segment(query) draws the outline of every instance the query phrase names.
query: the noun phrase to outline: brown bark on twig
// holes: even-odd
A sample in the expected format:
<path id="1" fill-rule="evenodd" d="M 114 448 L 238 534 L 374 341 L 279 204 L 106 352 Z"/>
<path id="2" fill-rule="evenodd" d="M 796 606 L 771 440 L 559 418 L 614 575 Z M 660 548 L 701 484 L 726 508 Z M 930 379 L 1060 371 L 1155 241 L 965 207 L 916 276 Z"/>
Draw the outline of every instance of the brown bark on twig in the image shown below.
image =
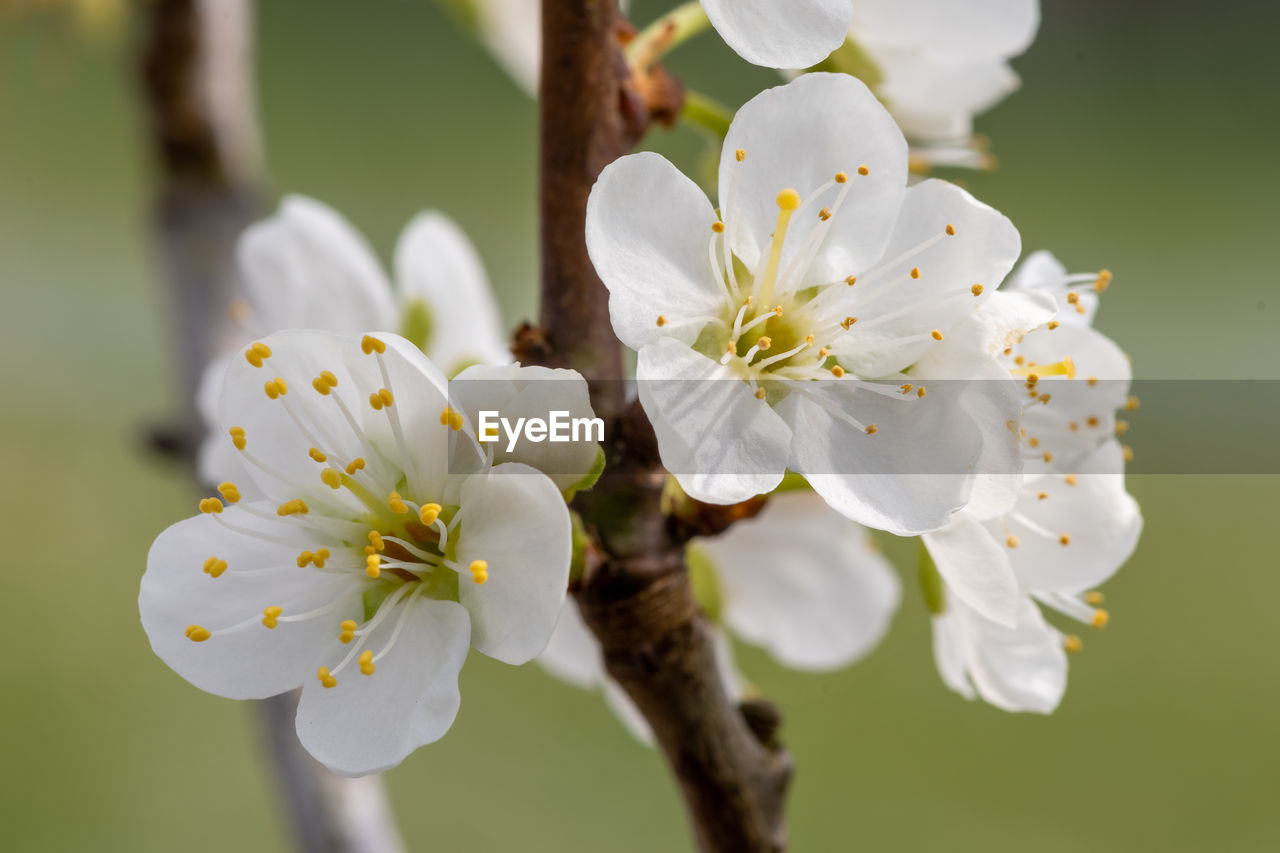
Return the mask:
<path id="1" fill-rule="evenodd" d="M 607 293 L 589 261 L 584 238 L 586 199 L 602 167 L 627 151 L 647 124 L 637 120 L 637 92 L 618 49 L 615 0 L 543 0 L 543 59 L 541 85 L 542 328 L 522 330 L 516 341 L 520 354 L 554 365 L 575 367 L 592 380 L 596 412 L 611 418 L 606 474 L 592 491 L 578 495 L 575 505 L 595 540 L 588 569 L 573 590 L 585 619 L 602 644 L 608 673 L 623 687 L 647 719 L 681 787 L 699 847 L 706 851 L 778 851 L 786 848 L 783 809 L 792 760 L 776 743 L 777 711 L 765 701 L 737 707 L 725 692 L 717 668 L 709 625 L 695 603 L 682 557 L 683 540 L 698 527 L 687 519 L 665 517 L 659 504 L 665 475 L 658 462 L 653 434 L 638 405 L 623 407 L 621 350 L 608 320 Z M 728 525 L 733 512 L 703 523 Z"/>
<path id="2" fill-rule="evenodd" d="M 159 175 L 153 220 L 156 239 L 166 275 L 173 340 L 180 372 L 182 411 L 175 426 L 157 432 L 152 440 L 158 447 L 191 462 L 202 431 L 194 400 L 201 373 L 210 359 L 224 349 L 232 330 L 230 307 L 239 289 L 235 270 L 235 244 L 241 231 L 258 215 L 259 149 L 251 83 L 250 0 L 151 0 L 143 6 L 148 31 L 139 56 L 145 107 Z M 297 848 L 306 853 L 394 853 L 403 849 L 379 778 L 346 779 L 335 776 L 304 752 L 293 729 L 297 695 L 286 694 L 257 703 L 267 753 L 278 778 Z"/>

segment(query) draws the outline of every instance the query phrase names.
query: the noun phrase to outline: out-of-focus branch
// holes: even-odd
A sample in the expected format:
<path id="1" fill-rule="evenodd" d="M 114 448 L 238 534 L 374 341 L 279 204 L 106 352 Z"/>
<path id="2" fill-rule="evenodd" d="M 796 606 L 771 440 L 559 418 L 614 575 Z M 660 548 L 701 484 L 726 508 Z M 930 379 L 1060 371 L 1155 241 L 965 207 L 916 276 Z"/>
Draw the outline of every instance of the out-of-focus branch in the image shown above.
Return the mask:
<path id="1" fill-rule="evenodd" d="M 152 0 L 139 6 L 147 20 L 139 57 L 145 108 L 158 169 L 154 229 L 166 276 L 173 340 L 178 356 L 182 409 L 177 425 L 157 437 L 163 448 L 191 460 L 202 433 L 194 396 L 205 365 L 230 342 L 233 330 L 231 309 L 239 288 L 235 265 L 235 244 L 241 232 L 257 215 L 262 167 L 252 83 L 251 0 Z M 298 849 L 311 853 L 386 853 L 403 849 L 379 778 L 345 779 L 332 774 L 303 751 L 293 728 L 297 697 L 289 693 L 258 703 L 266 746 L 276 772 Z"/>
<path id="2" fill-rule="evenodd" d="M 525 330 L 515 344 L 520 357 L 578 369 L 592 381 L 596 411 L 611 418 L 606 474 L 592 491 L 580 494 L 574 504 L 595 539 L 586 570 L 573 591 L 586 621 L 601 642 L 609 674 L 623 687 L 648 720 L 681 787 L 699 846 L 706 851 L 777 851 L 786 848 L 783 807 L 792 761 L 774 740 L 778 715 L 766 702 L 737 707 L 724 690 L 712 644 L 711 628 L 694 601 L 681 552 L 689 523 L 665 516 L 660 505 L 664 478 L 651 428 L 637 404 L 624 407 L 620 348 L 609 323 L 607 293 L 592 267 L 585 245 L 586 198 L 602 168 L 628 150 L 665 106 L 677 113 L 683 96 L 678 84 L 654 68 L 638 79 L 622 56 L 615 0 L 543 0 L 541 91 L 542 328 Z"/>

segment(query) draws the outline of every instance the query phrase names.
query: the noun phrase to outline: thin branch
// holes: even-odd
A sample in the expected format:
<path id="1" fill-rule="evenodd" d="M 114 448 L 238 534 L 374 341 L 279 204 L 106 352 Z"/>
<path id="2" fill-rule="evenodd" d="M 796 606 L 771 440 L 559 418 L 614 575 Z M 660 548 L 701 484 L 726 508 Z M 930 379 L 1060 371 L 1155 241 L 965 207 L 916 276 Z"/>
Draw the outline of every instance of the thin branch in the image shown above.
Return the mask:
<path id="1" fill-rule="evenodd" d="M 710 626 L 694 601 L 681 550 L 690 527 L 685 520 L 664 517 L 660 504 L 664 479 L 652 431 L 638 404 L 623 408 L 621 351 L 609 324 L 607 295 L 590 262 L 584 241 L 586 200 L 603 166 L 625 153 L 654 118 L 650 80 L 638 87 L 621 53 L 615 0 L 543 0 L 541 92 L 542 329 L 525 329 L 516 342 L 521 356 L 579 369 L 592 381 L 596 411 L 612 419 L 608 439 L 609 469 L 593 491 L 580 494 L 574 504 L 596 541 L 574 593 L 585 619 L 603 645 L 607 669 L 645 715 L 681 787 L 700 849 L 711 851 L 778 851 L 786 848 L 783 808 L 792 762 L 775 740 L 777 711 L 763 701 L 737 707 L 726 694 L 717 667 Z M 679 93 L 678 84 L 662 90 Z"/>
<path id="2" fill-rule="evenodd" d="M 148 29 L 139 57 L 144 99 L 158 171 L 158 188 L 153 223 L 168 285 L 173 343 L 178 352 L 183 407 L 178 425 L 157 438 L 162 446 L 191 460 L 201 432 L 194 394 L 205 365 L 230 343 L 234 333 L 230 309 L 239 289 L 234 260 L 238 235 L 257 215 L 261 158 L 252 88 L 251 0 L 154 0 L 142 5 Z M 267 752 L 275 769 L 298 849 L 307 853 L 394 853 L 403 849 L 379 778 L 345 779 L 331 774 L 303 750 L 295 734 L 296 694 L 286 694 L 257 703 Z"/>

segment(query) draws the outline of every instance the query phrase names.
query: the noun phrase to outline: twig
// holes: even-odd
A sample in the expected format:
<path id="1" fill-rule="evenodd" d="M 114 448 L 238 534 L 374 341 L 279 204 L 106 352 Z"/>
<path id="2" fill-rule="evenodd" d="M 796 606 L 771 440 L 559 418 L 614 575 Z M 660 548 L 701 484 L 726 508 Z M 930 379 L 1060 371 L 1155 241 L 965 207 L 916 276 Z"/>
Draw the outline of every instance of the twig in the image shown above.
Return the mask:
<path id="1" fill-rule="evenodd" d="M 257 216 L 261 159 L 251 81 L 251 0 L 153 0 L 141 6 L 147 19 L 147 34 L 139 55 L 145 101 L 158 168 L 158 191 L 153 226 L 165 269 L 182 386 L 182 412 L 176 427 L 157 437 L 156 443 L 192 459 L 201 429 L 194 399 L 200 376 L 209 359 L 223 349 L 232 334 L 231 305 L 238 288 L 234 259 L 237 236 Z M 392 853 L 403 849 L 379 778 L 345 779 L 331 774 L 303 750 L 293 729 L 297 695 L 285 694 L 258 703 L 263 733 L 289 815 L 298 849 L 307 853 Z"/>
<path id="2" fill-rule="evenodd" d="M 766 702 L 736 707 L 723 689 L 712 647 L 711 628 L 696 606 L 682 559 L 681 525 L 663 515 L 660 502 L 664 474 L 658 462 L 651 429 L 637 405 L 623 409 L 621 352 L 608 320 L 607 293 L 591 266 L 584 240 L 586 199 L 603 166 L 625 153 L 638 135 L 630 72 L 618 46 L 615 0 L 543 0 L 541 92 L 542 330 L 526 330 L 516 345 L 548 363 L 576 367 L 592 381 L 596 410 L 613 418 L 608 443 L 610 468 L 594 490 L 579 495 L 574 505 L 597 540 L 588 568 L 574 591 L 585 619 L 602 643 L 607 669 L 644 713 L 680 784 L 700 848 L 707 851 L 776 851 L 786 848 L 783 808 L 792 760 L 774 741 L 778 715 Z"/>

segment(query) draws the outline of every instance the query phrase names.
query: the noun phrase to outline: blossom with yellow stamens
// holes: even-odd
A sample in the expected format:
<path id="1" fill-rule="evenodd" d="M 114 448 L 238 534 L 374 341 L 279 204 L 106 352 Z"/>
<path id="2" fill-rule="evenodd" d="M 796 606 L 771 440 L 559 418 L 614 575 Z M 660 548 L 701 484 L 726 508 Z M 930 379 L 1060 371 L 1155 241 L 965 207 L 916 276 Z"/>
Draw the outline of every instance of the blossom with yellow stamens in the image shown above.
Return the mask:
<path id="1" fill-rule="evenodd" d="M 286 331 L 265 337 L 263 361 L 289 392 L 265 393 L 254 359 L 241 359 L 227 370 L 219 412 L 219 437 L 235 454 L 265 500 L 229 500 L 241 486 L 223 482 L 222 496 L 201 501 L 202 514 L 173 525 L 151 547 L 139 599 L 142 621 L 156 653 L 179 674 L 204 690 L 232 698 L 261 698 L 303 686 L 297 721 L 300 740 L 315 757 L 341 774 L 357 775 L 386 769 L 448 730 L 459 707 L 457 676 L 469 646 L 506 663 L 521 664 L 541 652 L 554 628 L 567 585 L 571 546 L 570 518 L 559 489 L 549 477 L 519 462 L 492 463 L 473 437 L 437 422 L 448 395 L 444 376 L 411 342 L 379 333 L 366 340 L 316 331 Z M 371 393 L 385 403 L 379 410 L 362 404 Z M 319 376 L 324 390 L 308 385 Z"/>

